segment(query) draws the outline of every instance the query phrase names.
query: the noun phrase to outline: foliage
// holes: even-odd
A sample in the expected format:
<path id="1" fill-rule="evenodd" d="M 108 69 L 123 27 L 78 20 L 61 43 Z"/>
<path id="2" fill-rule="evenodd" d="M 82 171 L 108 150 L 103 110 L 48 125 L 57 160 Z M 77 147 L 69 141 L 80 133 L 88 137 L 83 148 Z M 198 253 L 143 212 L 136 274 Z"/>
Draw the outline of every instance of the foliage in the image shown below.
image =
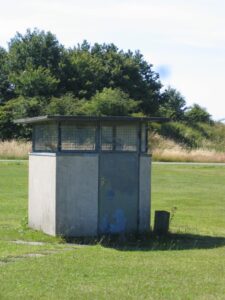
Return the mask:
<path id="1" fill-rule="evenodd" d="M 17 94 L 30 97 L 35 96 L 50 96 L 61 95 L 69 92 L 80 99 L 89 99 L 95 95 L 97 91 L 101 91 L 105 88 L 118 88 L 129 95 L 130 98 L 141 102 L 140 108 L 145 113 L 156 113 L 159 106 L 160 91 L 161 85 L 158 74 L 152 70 L 152 65 L 145 61 L 139 51 L 133 52 L 129 51 L 125 52 L 119 49 L 113 44 L 94 44 L 92 47 L 86 40 L 72 49 L 66 49 L 60 45 L 55 36 L 49 32 L 40 31 L 36 29 L 32 31 L 28 29 L 24 35 L 17 33 L 15 37 L 10 40 L 7 56 L 7 68 L 12 87 L 16 90 Z M 42 71 L 47 79 L 43 82 L 46 89 L 46 94 L 44 94 L 43 84 Z M 52 81 L 59 83 L 52 90 Z M 37 87 L 41 84 L 40 91 Z"/>
<path id="2" fill-rule="evenodd" d="M 113 44 L 95 44 L 91 47 L 85 40 L 84 43 L 66 51 L 62 65 L 62 71 L 66 90 L 73 92 L 76 97 L 89 99 L 94 96 L 97 91 L 101 91 L 105 88 L 118 88 L 129 95 L 130 98 L 141 101 L 140 108 L 147 114 L 156 112 L 159 106 L 159 99 L 161 84 L 159 81 L 159 76 L 152 69 L 152 65 L 147 63 L 143 58 L 143 56 L 137 51 L 134 53 L 130 51 L 126 52 L 120 50 Z"/>
<path id="3" fill-rule="evenodd" d="M 70 93 L 65 94 L 64 96 L 51 98 L 49 103 L 44 110 L 44 113 L 49 114 L 72 115 L 93 115 L 97 116 L 104 115 L 111 115 L 115 116 L 128 115 L 138 110 L 138 101 L 133 100 L 129 98 L 127 94 L 118 89 L 106 88 L 101 92 L 98 92 L 88 101 L 81 99 L 76 98 Z"/>
<path id="4" fill-rule="evenodd" d="M 220 152 L 224 152 L 225 146 L 225 137 L 224 139 L 225 133 L 225 126 L 223 123 L 217 122 L 213 123 L 212 127 L 211 122 L 209 123 L 197 123 L 197 126 L 195 126 L 196 130 L 197 130 L 202 133 L 203 139 L 202 137 L 202 142 L 201 147 L 203 147 L 210 150 L 214 150 Z"/>
<path id="5" fill-rule="evenodd" d="M 14 72 L 10 77 L 15 86 L 15 91 L 17 95 L 20 95 L 26 97 L 44 96 L 47 97 L 54 95 L 56 93 L 57 87 L 59 81 L 50 73 L 49 69 L 46 69 L 42 67 L 37 67 L 39 68 L 35 69 L 30 68 L 25 70 L 17 76 Z"/>
<path id="6" fill-rule="evenodd" d="M 16 133 L 14 132 L 17 132 L 17 127 L 15 123 L 14 125 L 12 121 L 13 117 L 13 106 L 10 101 L 10 105 L 0 106 L 0 140 L 9 139 L 11 139 L 17 137 Z"/>
<path id="7" fill-rule="evenodd" d="M 55 36 L 50 32 L 39 31 L 38 29 L 34 29 L 32 32 L 29 28 L 24 35 L 17 33 L 11 40 L 9 44 L 9 50 L 8 54 L 9 64 L 9 71 L 18 74 L 28 69 L 37 69 L 40 67 L 47 69 L 56 77 L 58 76 L 60 62 L 63 51 L 63 47 L 59 43 Z"/>
<path id="8" fill-rule="evenodd" d="M 153 65 L 145 60 L 142 54 L 138 51 L 133 52 L 120 50 L 113 44 L 97 44 L 91 45 L 86 41 L 72 48 L 68 49 L 61 45 L 55 36 L 50 32 L 41 31 L 37 29 L 32 30 L 28 29 L 25 34 L 17 33 L 11 40 L 7 51 L 0 47 L 0 126 L 1 130 L 0 137 L 4 139 L 19 137 L 22 133 L 12 121 L 15 116 L 31 117 L 40 114 L 64 114 L 123 115 L 150 116 L 161 116 L 168 117 L 174 121 L 181 121 L 189 125 L 193 126 L 198 122 L 211 123 L 211 116 L 197 104 L 187 110 L 185 98 L 176 89 L 169 87 L 161 91 L 162 86 L 158 75 L 153 69 Z M 173 131 L 170 135 L 182 136 L 181 129 Z M 18 131 L 9 133 L 14 130 Z"/>
<path id="9" fill-rule="evenodd" d="M 82 109 L 85 102 L 85 101 L 74 97 L 72 93 L 68 93 L 60 97 L 52 97 L 48 105 L 44 108 L 44 112 L 45 114 L 56 115 L 80 115 L 84 114 L 83 109 Z"/>
<path id="10" fill-rule="evenodd" d="M 12 105 L 13 111 L 13 118 L 21 118 L 37 116 L 42 114 L 47 102 L 45 98 L 37 97 L 26 98 L 21 96 L 22 97 L 17 98 L 9 103 L 8 106 Z"/>
<path id="11" fill-rule="evenodd" d="M 168 151 L 173 148 L 180 147 L 186 150 L 202 148 L 206 151 L 224 152 L 225 146 L 225 124 L 218 122 L 211 122 L 207 123 L 177 122 L 173 122 L 158 124 L 160 123 L 150 123 L 150 133 L 151 135 L 155 133 L 166 140 L 169 139 L 172 144 L 169 147 Z M 164 149 L 164 145 L 160 143 L 158 148 Z M 153 138 L 153 146 L 156 146 Z M 174 144 L 175 141 L 178 145 Z"/>
<path id="12" fill-rule="evenodd" d="M 42 99 L 36 98 L 29 98 L 19 97 L 8 102 L 4 105 L 0 107 L 0 140 L 8 140 L 18 138 L 31 138 L 31 130 L 29 126 L 18 125 L 14 123 L 14 120 L 19 118 L 37 116 L 41 114 L 43 102 Z"/>
<path id="13" fill-rule="evenodd" d="M 109 115 L 114 116 L 124 116 L 129 115 L 134 112 L 138 110 L 138 108 L 139 102 L 136 101 L 132 99 L 130 99 L 128 95 L 120 90 L 121 89 L 104 88 L 102 92 L 100 92 L 96 93 L 96 95 L 92 97 L 90 101 L 86 102 L 83 107 L 83 112 L 86 114 L 91 115 L 95 115 L 99 116 L 101 115 L 105 116 Z"/>
<path id="14" fill-rule="evenodd" d="M 8 56 L 7 51 L 0 47 L 0 105 L 4 102 L 8 100 L 14 96 L 12 87 L 8 78 L 7 64 L 8 60 Z"/>
<path id="15" fill-rule="evenodd" d="M 3 106 L 0 106 L 0 140 L 7 140 L 17 138 L 21 136 L 21 126 L 18 125 L 13 123 L 13 120 L 15 116 L 15 112 L 14 110 L 17 105 L 16 101 L 10 101 L 10 102 Z"/>
<path id="16" fill-rule="evenodd" d="M 207 111 L 206 109 L 201 107 L 200 105 L 196 104 L 193 105 L 193 106 L 187 109 L 185 113 L 185 117 L 189 123 L 194 123 L 198 122 L 207 123 L 211 123 L 212 121 L 211 116 Z"/>
<path id="17" fill-rule="evenodd" d="M 165 137 L 172 139 L 178 143 L 182 144 L 190 148 L 197 147 L 199 147 L 200 143 L 202 139 L 203 138 L 202 133 L 197 130 L 194 129 L 186 124 L 179 122 L 172 122 L 174 123 L 170 123 L 162 124 L 162 125 L 159 132 Z"/>
<path id="18" fill-rule="evenodd" d="M 172 120 L 176 120 L 176 121 L 185 119 L 184 118 L 184 114 L 186 109 L 186 102 L 183 96 L 176 89 L 169 87 L 163 92 L 162 97 L 162 103 L 160 107 L 159 112 L 161 115 L 169 118 Z"/>

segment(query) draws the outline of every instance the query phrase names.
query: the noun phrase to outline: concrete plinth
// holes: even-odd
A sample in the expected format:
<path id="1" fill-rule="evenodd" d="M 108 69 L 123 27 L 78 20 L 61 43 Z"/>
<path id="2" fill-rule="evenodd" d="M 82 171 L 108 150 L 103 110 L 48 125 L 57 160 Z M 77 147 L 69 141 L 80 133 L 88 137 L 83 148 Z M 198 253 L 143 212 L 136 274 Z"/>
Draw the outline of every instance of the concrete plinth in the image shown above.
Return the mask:
<path id="1" fill-rule="evenodd" d="M 117 174 L 118 178 L 115 178 L 111 169 L 107 170 L 107 157 L 101 160 L 101 153 L 75 153 L 71 154 L 43 153 L 31 153 L 29 157 L 29 227 L 42 231 L 53 236 L 58 235 L 69 237 L 96 236 L 99 234 L 146 232 L 150 230 L 150 168 L 151 160 L 148 155 L 135 155 L 130 158 L 123 161 L 123 154 L 120 154 L 117 159 L 118 163 L 123 162 L 123 166 Z M 133 165 L 130 175 L 127 168 L 132 161 Z M 105 217 L 105 227 L 101 227 Z M 108 158 L 113 160 L 113 154 Z"/>

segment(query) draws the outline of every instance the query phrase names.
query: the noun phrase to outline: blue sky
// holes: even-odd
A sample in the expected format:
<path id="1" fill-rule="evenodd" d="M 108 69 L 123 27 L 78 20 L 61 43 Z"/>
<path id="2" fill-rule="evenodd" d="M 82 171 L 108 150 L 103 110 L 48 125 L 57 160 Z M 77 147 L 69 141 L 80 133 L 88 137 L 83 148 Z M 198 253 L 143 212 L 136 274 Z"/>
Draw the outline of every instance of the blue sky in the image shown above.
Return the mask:
<path id="1" fill-rule="evenodd" d="M 0 0 L 1 7 L 0 16 L 0 46 L 7 47 L 7 43 L 17 32 L 24 33 L 27 28 L 37 28 L 50 31 L 55 34 L 60 42 L 68 47 L 80 43 L 85 39 L 91 42 L 108 43 L 112 42 L 122 49 L 140 50 L 146 60 L 154 65 L 154 69 L 160 73 L 162 82 L 165 86 L 170 85 L 180 91 L 185 96 L 188 106 L 197 103 L 206 108 L 213 116 L 215 120 L 225 118 L 225 108 L 223 104 L 225 80 L 225 0 L 136 0 L 60 0 Z"/>

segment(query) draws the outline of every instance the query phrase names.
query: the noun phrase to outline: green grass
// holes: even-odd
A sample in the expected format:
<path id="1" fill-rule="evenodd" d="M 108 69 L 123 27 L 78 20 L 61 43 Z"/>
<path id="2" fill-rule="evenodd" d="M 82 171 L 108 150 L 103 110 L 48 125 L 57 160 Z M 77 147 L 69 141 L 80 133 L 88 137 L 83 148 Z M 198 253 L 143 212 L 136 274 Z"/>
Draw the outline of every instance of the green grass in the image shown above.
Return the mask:
<path id="1" fill-rule="evenodd" d="M 153 165 L 152 180 L 152 210 L 161 209 L 172 211 L 173 206 L 177 208 L 171 224 L 171 235 L 165 238 L 149 237 L 144 237 L 127 241 L 104 241 L 83 247 L 72 244 L 65 244 L 62 239 L 51 237 L 41 233 L 27 229 L 25 225 L 27 212 L 27 163 L 13 163 L 0 163 L 0 299 L 225 299 L 225 207 L 224 203 L 225 187 L 224 181 L 225 175 L 225 167 L 158 165 Z M 14 244 L 14 240 L 40 241 L 45 242 L 40 245 Z M 28 254 L 43 254 L 39 257 L 29 257 Z"/>
<path id="2" fill-rule="evenodd" d="M 184 165 L 154 165 L 152 174 L 153 204 L 153 210 L 158 210 L 162 209 L 171 211 L 173 207 L 177 207 L 171 226 L 171 230 L 177 232 L 186 232 L 196 234 L 217 236 L 220 235 L 225 236 L 225 186 L 224 182 L 225 176 L 225 167 L 221 166 L 198 166 L 192 165 L 188 166 Z"/>

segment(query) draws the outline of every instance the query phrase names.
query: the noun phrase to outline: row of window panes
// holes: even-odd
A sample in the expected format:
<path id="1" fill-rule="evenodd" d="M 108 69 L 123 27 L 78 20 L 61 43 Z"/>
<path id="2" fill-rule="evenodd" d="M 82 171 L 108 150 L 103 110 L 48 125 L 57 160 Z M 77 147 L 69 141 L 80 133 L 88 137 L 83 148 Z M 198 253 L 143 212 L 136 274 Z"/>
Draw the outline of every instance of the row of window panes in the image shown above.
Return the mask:
<path id="1" fill-rule="evenodd" d="M 100 142 L 102 151 L 132 151 L 134 152 L 138 150 L 138 141 L 137 126 L 123 125 L 116 126 L 101 126 L 101 138 Z M 61 151 L 96 151 L 96 137 L 97 127 L 92 125 L 82 125 L 66 124 L 61 126 Z M 34 147 L 34 151 L 49 151 L 53 152 L 57 151 L 58 141 L 58 126 L 54 124 L 44 124 L 42 125 L 36 125 L 35 128 Z M 146 126 L 142 124 L 141 135 L 141 151 L 145 153 L 147 149 L 146 144 L 147 139 L 146 132 Z"/>

